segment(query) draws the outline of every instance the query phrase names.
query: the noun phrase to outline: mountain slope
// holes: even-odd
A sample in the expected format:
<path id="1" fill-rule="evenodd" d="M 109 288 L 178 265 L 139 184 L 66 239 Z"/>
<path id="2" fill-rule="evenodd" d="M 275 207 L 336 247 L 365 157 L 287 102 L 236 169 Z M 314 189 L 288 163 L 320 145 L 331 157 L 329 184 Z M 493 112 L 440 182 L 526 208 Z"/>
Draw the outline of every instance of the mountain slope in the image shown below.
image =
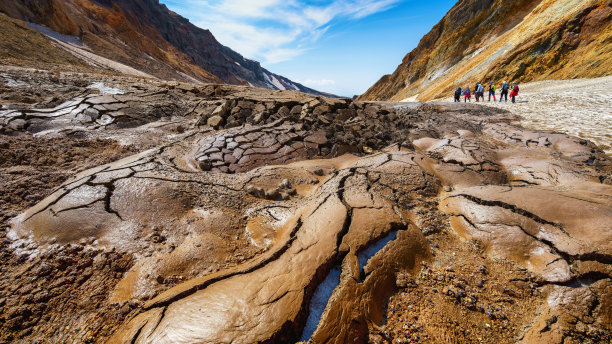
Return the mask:
<path id="1" fill-rule="evenodd" d="M 0 10 L 15 18 L 34 23 L 44 25 L 61 34 L 79 37 L 84 45 L 98 55 L 116 61 L 160 78 L 188 81 L 221 82 L 233 84 L 247 84 L 274 89 L 292 89 L 317 94 L 321 93 L 270 72 L 260 66 L 258 62 L 246 59 L 236 52 L 220 44 L 209 31 L 198 28 L 186 19 L 171 11 L 157 0 L 16 0 L 14 1 L 0 1 Z"/>
<path id="2" fill-rule="evenodd" d="M 410 97 L 425 101 L 450 95 L 454 88 L 492 80 L 499 83 L 503 80 L 521 82 L 554 79 L 568 79 L 582 77 L 596 77 L 610 75 L 612 71 L 609 67 L 612 55 L 612 0 L 517 0 L 510 3 L 500 0 L 460 0 L 434 28 L 424 37 L 416 48 L 406 56 L 393 74 L 384 76 L 359 98 L 363 100 L 402 100 Z"/>

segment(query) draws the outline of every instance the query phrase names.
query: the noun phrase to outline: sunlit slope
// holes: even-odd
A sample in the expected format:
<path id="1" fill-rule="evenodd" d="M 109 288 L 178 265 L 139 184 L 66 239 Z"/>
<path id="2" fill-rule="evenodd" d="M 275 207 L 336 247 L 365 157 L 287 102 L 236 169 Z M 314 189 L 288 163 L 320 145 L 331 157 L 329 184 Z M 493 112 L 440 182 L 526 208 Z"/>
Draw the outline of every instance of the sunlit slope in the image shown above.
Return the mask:
<path id="1" fill-rule="evenodd" d="M 411 97 L 421 100 L 429 100 L 448 95 L 454 88 L 492 80 L 498 82 L 502 80 L 522 82 L 552 79 L 570 79 L 580 77 L 598 77 L 612 74 L 610 66 L 612 59 L 612 0 L 521 0 L 510 3 L 503 1 L 464 0 L 457 3 L 441 21 L 422 39 L 417 48 L 407 55 L 393 74 L 384 76 L 362 96 L 362 100 L 402 100 Z"/>

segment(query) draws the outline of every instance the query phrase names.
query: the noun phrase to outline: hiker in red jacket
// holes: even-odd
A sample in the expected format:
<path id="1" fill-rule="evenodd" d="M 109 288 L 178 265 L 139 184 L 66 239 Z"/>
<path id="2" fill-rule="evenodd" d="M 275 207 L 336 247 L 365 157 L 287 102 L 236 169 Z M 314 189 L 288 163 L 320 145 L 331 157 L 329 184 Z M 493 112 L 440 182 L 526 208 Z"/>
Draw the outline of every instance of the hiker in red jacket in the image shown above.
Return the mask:
<path id="1" fill-rule="evenodd" d="M 518 96 L 519 92 L 519 88 L 518 84 L 515 83 L 513 88 L 510 94 L 510 98 L 512 99 L 512 103 L 515 103 L 515 97 Z"/>
<path id="2" fill-rule="evenodd" d="M 463 93 L 464 97 L 464 102 L 468 102 L 467 101 L 471 102 L 471 91 L 469 87 L 470 86 L 466 86 L 466 87 Z"/>

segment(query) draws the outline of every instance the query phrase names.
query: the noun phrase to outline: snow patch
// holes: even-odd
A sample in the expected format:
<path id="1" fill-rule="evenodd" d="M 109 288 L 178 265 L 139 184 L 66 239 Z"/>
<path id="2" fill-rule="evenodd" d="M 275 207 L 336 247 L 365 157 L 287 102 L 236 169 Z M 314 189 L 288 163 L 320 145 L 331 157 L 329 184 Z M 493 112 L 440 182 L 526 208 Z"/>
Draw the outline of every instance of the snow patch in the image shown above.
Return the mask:
<path id="1" fill-rule="evenodd" d="M 318 326 L 322 315 L 333 292 L 340 282 L 341 271 L 341 267 L 339 264 L 333 267 L 325 279 L 316 289 L 309 306 L 309 315 L 300 341 L 308 342 Z"/>
<path id="2" fill-rule="evenodd" d="M 27 86 L 28 84 L 24 82 L 20 81 L 17 81 L 11 78 L 6 78 L 5 81 L 5 85 L 12 87 Z"/>
<path id="3" fill-rule="evenodd" d="M 25 22 L 27 26 L 52 38 L 66 43 L 75 45 L 81 47 L 84 45 L 79 38 L 79 37 L 61 34 L 45 26 L 29 22 Z"/>
<path id="4" fill-rule="evenodd" d="M 416 95 L 406 98 L 400 101 L 403 102 L 418 102 L 417 97 L 418 99 L 419 94 L 416 94 Z"/>
<path id="5" fill-rule="evenodd" d="M 120 89 L 107 86 L 102 82 L 96 82 L 86 88 L 93 89 L 98 89 L 102 95 L 120 95 L 125 93 L 124 91 Z"/>
<path id="6" fill-rule="evenodd" d="M 269 75 L 266 73 L 264 73 L 264 77 L 266 78 L 266 82 L 270 83 L 272 86 L 279 90 L 286 90 L 286 87 L 273 75 Z"/>
<path id="7" fill-rule="evenodd" d="M 398 231 L 396 230 L 391 232 L 381 239 L 372 245 L 357 254 L 358 261 L 360 266 L 360 271 L 362 272 L 369 259 L 371 258 L 382 249 L 390 242 L 395 240 L 397 237 Z"/>

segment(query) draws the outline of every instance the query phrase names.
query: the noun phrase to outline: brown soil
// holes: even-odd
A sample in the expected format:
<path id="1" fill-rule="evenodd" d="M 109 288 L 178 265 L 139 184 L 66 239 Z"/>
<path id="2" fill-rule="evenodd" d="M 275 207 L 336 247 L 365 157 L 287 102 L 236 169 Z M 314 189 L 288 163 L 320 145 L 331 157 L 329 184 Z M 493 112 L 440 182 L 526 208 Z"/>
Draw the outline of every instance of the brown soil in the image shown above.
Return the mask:
<path id="1" fill-rule="evenodd" d="M 93 68 L 63 49 L 51 43 L 49 39 L 42 34 L 28 27 L 21 21 L 8 17 L 5 13 L 0 13 L 0 53 L 2 64 L 19 65 L 35 65 L 39 68 L 45 68 L 49 69 L 55 66 L 65 68 L 70 67 L 83 70 L 93 70 Z"/>
<path id="2" fill-rule="evenodd" d="M 453 234 L 445 215 L 439 212 L 434 204 L 430 209 L 424 210 L 430 220 L 436 219 L 435 223 L 426 224 L 437 230 L 427 237 L 432 247 L 434 258 L 430 263 L 423 263 L 419 273 L 414 277 L 407 274 L 398 276 L 397 283 L 402 289 L 388 301 L 386 314 L 388 323 L 369 339 L 376 343 L 510 343 L 521 337 L 526 325 L 526 319 L 534 318 L 541 301 L 540 293 L 532 275 L 522 267 L 506 260 L 493 258 L 486 255 L 479 242 L 461 240 Z"/>
<path id="3" fill-rule="evenodd" d="M 2 310 L 0 320 L 0 342 L 9 343 L 30 336 L 48 339 L 47 343 L 62 341 L 61 337 L 54 337 L 56 332 L 54 328 L 80 326 L 88 326 L 93 337 L 98 333 L 104 333 L 104 328 L 120 320 L 130 308 L 119 308 L 115 305 L 109 307 L 105 301 L 109 292 L 132 264 L 131 256 L 99 249 L 84 249 L 84 245 L 72 245 L 58 246 L 31 259 L 26 255 L 17 254 L 23 247 L 11 245 L 11 241 L 6 240 L 6 229 L 9 225 L 9 219 L 42 200 L 74 173 L 136 153 L 132 147 L 122 146 L 111 140 L 87 140 L 72 138 L 60 138 L 52 139 L 24 136 L 14 137 L 0 136 L 0 187 L 3 191 L 0 200 L 0 248 L 2 256 L 0 269 L 2 276 L 0 283 L 0 306 Z M 56 323 L 51 329 L 40 324 Z M 80 322 L 75 320 L 84 317 Z"/>

